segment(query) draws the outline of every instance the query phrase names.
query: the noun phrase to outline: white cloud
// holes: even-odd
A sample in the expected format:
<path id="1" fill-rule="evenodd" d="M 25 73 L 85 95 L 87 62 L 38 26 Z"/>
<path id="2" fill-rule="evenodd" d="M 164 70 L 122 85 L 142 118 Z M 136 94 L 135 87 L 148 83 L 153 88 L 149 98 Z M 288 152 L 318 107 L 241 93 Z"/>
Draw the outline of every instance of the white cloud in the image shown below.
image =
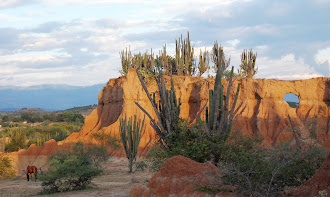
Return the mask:
<path id="1" fill-rule="evenodd" d="M 279 59 L 275 59 L 267 57 L 259 56 L 258 57 L 256 63 L 256 64 L 259 68 L 259 71 L 256 77 L 261 78 L 268 78 L 292 80 L 301 79 L 306 79 L 314 77 L 319 77 L 323 76 L 320 73 L 316 72 L 314 68 L 305 62 L 303 58 L 298 58 L 293 54 L 286 54 Z"/>
<path id="2" fill-rule="evenodd" d="M 28 21 L 31 20 L 27 18 L 17 17 L 10 16 L 2 13 L 0 13 L 0 19 L 4 20 L 13 21 Z"/>
<path id="3" fill-rule="evenodd" d="M 328 62 L 329 65 L 330 63 L 330 47 L 323 49 L 317 51 L 317 52 L 315 56 L 315 60 L 318 64 L 322 64 L 326 62 Z"/>
<path id="4" fill-rule="evenodd" d="M 258 53 L 257 64 L 259 71 L 256 77 L 285 79 L 290 78 L 294 79 L 328 75 L 327 70 L 323 66 L 330 66 L 329 29 L 324 19 L 328 16 L 328 12 L 315 12 L 314 7 L 321 8 L 326 8 L 328 0 L 318 0 L 316 4 L 305 1 L 300 2 L 277 2 L 257 0 L 251 1 L 229 0 L 189 0 L 178 1 L 174 0 L 164 1 L 141 0 L 137 1 L 129 0 L 122 1 L 110 0 L 59 0 L 55 1 L 41 0 L 0 0 L 0 8 L 11 8 L 28 4 L 34 3 L 35 12 L 28 9 L 6 9 L 4 13 L 0 13 L 0 18 L 7 22 L 3 27 L 8 23 L 10 28 L 0 29 L 0 85 L 24 83 L 28 79 L 31 84 L 60 82 L 75 85 L 82 85 L 100 83 L 118 75 L 120 68 L 119 51 L 129 46 L 133 53 L 144 52 L 151 47 L 156 55 L 163 44 L 167 44 L 168 54 L 174 55 L 174 43 L 181 33 L 185 36 L 188 29 L 195 48 L 195 55 L 199 55 L 199 49 L 204 50 L 205 46 L 210 52 L 215 39 L 224 46 L 224 51 L 227 57 L 231 57 L 231 64 L 238 68 L 241 53 L 244 48 L 252 49 Z M 306 20 L 304 7 L 310 11 L 315 13 Z M 31 15 L 31 19 L 21 17 Z M 11 26 L 11 21 L 15 21 L 15 25 Z M 46 79 L 49 74 L 49 80 Z"/>

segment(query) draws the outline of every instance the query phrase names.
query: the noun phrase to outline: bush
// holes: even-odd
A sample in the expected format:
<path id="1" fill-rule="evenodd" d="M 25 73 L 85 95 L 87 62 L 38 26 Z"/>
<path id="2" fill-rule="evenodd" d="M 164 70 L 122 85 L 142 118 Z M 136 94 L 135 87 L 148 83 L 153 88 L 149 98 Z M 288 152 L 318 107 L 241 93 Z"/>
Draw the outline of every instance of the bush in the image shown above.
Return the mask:
<path id="1" fill-rule="evenodd" d="M 19 128 L 13 128 L 9 130 L 8 136 L 10 139 L 10 143 L 6 144 L 5 145 L 5 150 L 6 152 L 10 152 L 17 151 L 24 148 L 26 144 L 26 136 L 24 131 L 23 131 Z"/>
<path id="2" fill-rule="evenodd" d="M 325 158 L 325 152 L 316 144 L 312 144 L 308 143 L 302 144 L 302 149 L 300 150 L 290 145 L 290 142 L 282 143 L 274 147 L 266 148 L 261 147 L 260 144 L 261 140 L 256 138 L 239 136 L 226 143 L 226 144 L 220 166 L 221 171 L 225 173 L 222 178 L 225 184 L 235 185 L 239 191 L 245 195 L 262 196 L 271 196 L 276 195 L 288 188 L 299 186 L 311 177 L 320 166 Z"/>
<path id="3" fill-rule="evenodd" d="M 141 161 L 139 162 L 135 162 L 135 167 L 136 171 L 146 171 L 144 170 L 148 168 L 148 165 L 145 161 Z"/>
<path id="4" fill-rule="evenodd" d="M 71 151 L 60 151 L 56 153 L 50 157 L 50 164 L 49 171 L 44 175 L 40 177 L 41 181 L 42 179 L 43 193 L 50 193 L 63 192 L 72 190 L 76 190 L 85 189 L 91 182 L 92 178 L 101 174 L 103 170 L 101 168 L 99 164 L 100 160 L 95 157 L 91 156 L 92 151 L 95 155 L 95 149 L 91 149 L 85 146 L 81 143 L 77 143 L 72 149 Z"/>
<path id="5" fill-rule="evenodd" d="M 178 124 L 175 125 L 174 131 L 169 134 L 167 140 L 167 147 L 163 147 L 158 143 L 154 144 L 151 150 L 147 156 L 149 158 L 148 161 L 150 164 L 150 171 L 158 171 L 162 166 L 164 161 L 169 158 L 174 156 L 179 155 L 189 158 L 195 161 L 203 163 L 211 160 L 211 152 L 212 148 L 219 148 L 219 146 L 215 146 L 209 141 L 208 141 L 206 133 L 203 130 L 203 126 L 204 122 L 198 119 L 196 125 L 192 125 L 190 128 L 187 124 L 184 119 L 179 119 Z"/>
<path id="6" fill-rule="evenodd" d="M 13 168 L 11 163 L 11 159 L 7 156 L 2 156 L 4 155 L 0 153 L 0 179 L 9 178 L 13 178 L 15 174 L 15 172 Z"/>
<path id="7" fill-rule="evenodd" d="M 209 161 L 211 158 L 211 147 L 206 134 L 203 130 L 203 121 L 197 119 L 197 123 L 191 127 L 188 127 L 187 123 L 182 119 L 180 119 L 174 131 L 169 134 L 168 141 L 168 149 L 165 149 L 169 158 L 176 155 L 180 155 L 201 163 Z"/>

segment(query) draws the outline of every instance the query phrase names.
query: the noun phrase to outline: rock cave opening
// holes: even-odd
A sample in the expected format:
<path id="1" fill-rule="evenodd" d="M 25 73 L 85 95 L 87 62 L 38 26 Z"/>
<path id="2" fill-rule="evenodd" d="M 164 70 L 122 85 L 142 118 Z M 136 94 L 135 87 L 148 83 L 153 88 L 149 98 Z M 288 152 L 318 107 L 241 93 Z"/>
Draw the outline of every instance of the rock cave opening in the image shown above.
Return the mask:
<path id="1" fill-rule="evenodd" d="M 299 100 L 298 96 L 293 93 L 288 93 L 284 96 L 283 100 L 286 101 L 291 108 L 298 108 L 299 104 Z"/>

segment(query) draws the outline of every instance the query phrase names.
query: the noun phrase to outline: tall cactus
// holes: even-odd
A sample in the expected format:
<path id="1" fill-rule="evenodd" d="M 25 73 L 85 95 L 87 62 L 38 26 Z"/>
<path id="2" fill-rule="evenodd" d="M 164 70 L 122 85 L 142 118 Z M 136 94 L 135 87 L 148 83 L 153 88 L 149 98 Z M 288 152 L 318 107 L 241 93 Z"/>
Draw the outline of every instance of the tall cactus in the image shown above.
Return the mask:
<path id="1" fill-rule="evenodd" d="M 214 68 L 216 73 L 219 67 L 220 67 L 221 73 L 221 77 L 223 78 L 225 70 L 229 67 L 230 63 L 230 58 L 226 59 L 225 54 L 223 52 L 223 47 L 216 42 L 215 42 L 213 47 L 212 49 L 211 58 L 212 56 L 212 61 L 215 65 Z M 221 56 L 220 54 L 221 51 Z"/>
<path id="2" fill-rule="evenodd" d="M 144 125 L 144 121 L 145 119 L 144 118 L 141 124 L 141 121 L 137 121 L 136 115 L 134 115 L 134 121 L 131 116 L 127 122 L 126 115 L 125 118 L 120 120 L 120 124 L 119 128 L 121 140 L 123 144 L 125 151 L 127 157 L 129 161 L 129 172 L 133 172 L 133 164 L 135 163 L 139 146 L 140 141 L 142 136 L 142 133 Z"/>
<path id="3" fill-rule="evenodd" d="M 145 110 L 139 103 L 135 102 L 135 103 L 151 120 L 150 124 L 153 128 L 159 137 L 159 142 L 163 147 L 167 147 L 167 140 L 168 136 L 175 128 L 178 123 L 179 119 L 181 101 L 180 98 L 177 102 L 174 86 L 173 79 L 171 76 L 171 89 L 169 90 L 166 89 L 166 85 L 164 79 L 163 74 L 160 70 L 158 77 L 154 73 L 154 77 L 157 83 L 158 87 L 159 96 L 160 96 L 159 104 L 157 107 L 157 103 L 155 99 L 155 94 L 153 94 L 153 98 L 151 97 L 147 88 L 138 70 L 137 69 L 137 74 L 140 81 L 146 93 L 156 115 L 158 120 L 157 123 L 155 119 L 151 117 L 150 113 Z"/>
<path id="4" fill-rule="evenodd" d="M 240 64 L 239 74 L 240 74 L 244 77 L 249 78 L 253 78 L 254 75 L 257 74 L 258 70 L 255 66 L 257 56 L 257 52 L 255 55 L 252 50 L 251 48 L 249 52 L 245 49 L 246 50 L 243 50 L 241 57 L 241 66 Z"/>
<path id="5" fill-rule="evenodd" d="M 126 50 L 122 50 L 120 53 L 121 62 L 122 66 L 122 70 L 119 72 L 123 75 L 126 75 L 130 67 L 131 68 L 132 66 L 132 55 L 130 50 L 130 46 L 128 50 L 126 46 Z"/>
<path id="6" fill-rule="evenodd" d="M 182 34 L 179 40 L 176 40 L 176 66 L 178 75 L 182 75 L 191 76 L 195 73 L 196 70 L 194 68 L 194 47 L 192 47 L 189 35 L 189 32 L 187 32 L 187 39 L 182 39 Z"/>
<path id="7" fill-rule="evenodd" d="M 240 84 L 238 84 L 237 90 L 231 110 L 229 109 L 229 105 L 230 91 L 232 86 L 232 82 L 233 74 L 234 67 L 232 67 L 228 85 L 226 99 L 224 100 L 223 90 L 224 90 L 222 83 L 221 84 L 222 74 L 221 69 L 218 69 L 215 80 L 214 89 L 209 91 L 209 108 L 206 108 L 206 120 L 205 129 L 207 134 L 210 138 L 211 142 L 213 140 L 217 143 L 221 143 L 226 141 L 230 134 L 232 127 L 232 122 L 234 114 L 234 111 L 238 97 L 240 89 Z M 214 151 L 214 162 L 216 165 L 219 160 L 220 155 L 218 151 Z M 223 51 L 220 48 L 219 54 L 219 58 L 217 63 L 223 64 L 222 59 L 222 55 Z"/>
<path id="8" fill-rule="evenodd" d="M 210 58 L 209 53 L 205 48 L 205 50 L 203 53 L 201 49 L 200 51 L 199 60 L 199 64 L 198 68 L 199 72 L 199 76 L 200 76 L 204 73 L 209 69 L 209 64 Z"/>
<path id="9" fill-rule="evenodd" d="M 155 60 L 154 55 L 152 52 L 152 48 L 150 54 L 148 54 L 148 51 L 142 54 L 141 53 L 135 54 L 132 55 L 130 48 L 120 51 L 120 55 L 122 67 L 122 71 L 121 69 L 120 72 L 122 75 L 126 75 L 129 69 L 132 68 L 138 69 L 142 67 L 145 74 L 146 75 L 154 70 Z"/>
<path id="10" fill-rule="evenodd" d="M 159 52 L 159 56 L 160 58 L 161 64 L 164 70 L 166 75 L 171 75 L 172 73 L 172 68 L 170 63 L 169 65 L 167 54 L 166 47 L 166 43 L 163 47 L 163 49 Z"/>

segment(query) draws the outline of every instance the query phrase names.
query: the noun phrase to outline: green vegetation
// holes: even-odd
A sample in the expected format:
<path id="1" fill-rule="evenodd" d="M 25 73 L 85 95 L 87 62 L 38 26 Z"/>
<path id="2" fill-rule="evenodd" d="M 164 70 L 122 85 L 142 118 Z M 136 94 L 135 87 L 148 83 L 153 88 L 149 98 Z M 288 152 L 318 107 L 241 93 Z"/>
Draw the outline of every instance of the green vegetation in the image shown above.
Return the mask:
<path id="1" fill-rule="evenodd" d="M 15 169 L 14 171 L 12 164 L 11 165 L 11 160 L 8 156 L 4 156 L 1 152 L 0 155 L 0 180 L 2 179 L 13 178 L 15 174 Z"/>
<path id="2" fill-rule="evenodd" d="M 47 140 L 54 139 L 55 141 L 59 141 L 63 140 L 73 132 L 79 132 L 84 122 L 84 118 L 81 114 L 70 111 L 65 111 L 60 113 L 41 113 L 25 112 L 18 116 L 12 116 L 4 115 L 1 119 L 1 123 L 2 127 L 0 135 L 0 139 L 2 138 L 5 143 L 0 143 L 2 145 L 4 144 L 4 152 L 10 152 L 17 151 L 21 149 L 27 149 L 31 144 L 35 144 L 38 146 L 42 146 Z"/>
<path id="3" fill-rule="evenodd" d="M 24 125 L 18 125 L 15 127 L 8 127 L 3 129 L 0 134 L 0 138 L 8 138 L 9 142 L 5 144 L 5 152 L 17 151 L 20 149 L 24 149 L 28 148 L 31 144 L 35 144 L 38 146 L 42 146 L 47 140 L 54 139 L 55 141 L 59 141 L 63 140 L 69 135 L 73 132 L 79 132 L 83 124 L 79 123 L 68 123 L 62 122 L 64 123 L 52 123 L 45 125 L 30 126 Z"/>
<path id="4" fill-rule="evenodd" d="M 84 122 L 84 118 L 81 114 L 72 112 L 73 111 L 64 111 L 66 112 L 58 113 L 44 113 L 44 114 L 29 112 L 25 112 L 23 113 L 19 116 L 11 116 L 5 115 L 1 118 L 3 123 L 8 122 L 20 122 L 35 123 L 47 121 L 52 122 L 65 122 L 78 123 L 82 123 Z"/>
<path id="5" fill-rule="evenodd" d="M 155 99 L 155 92 L 152 99 L 145 84 L 138 70 L 136 70 L 139 79 L 153 107 L 153 109 L 159 121 L 158 120 L 157 124 L 155 119 L 151 117 L 150 112 L 147 112 L 139 103 L 135 102 L 136 105 L 149 117 L 151 121 L 151 125 L 154 129 L 158 135 L 160 144 L 165 147 L 172 148 L 168 146 L 169 135 L 173 130 L 174 132 L 179 120 L 179 118 L 181 101 L 180 98 L 177 102 L 172 76 L 171 79 L 171 89 L 169 90 L 166 89 L 166 85 L 161 71 L 158 77 L 154 74 L 154 77 L 157 83 L 159 90 L 160 100 L 158 105 Z"/>
<path id="6" fill-rule="evenodd" d="M 253 78 L 254 75 L 257 74 L 258 70 L 255 66 L 257 56 L 257 52 L 255 55 L 252 50 L 251 48 L 249 52 L 247 50 L 243 50 L 241 57 L 241 63 L 239 71 L 239 75 L 240 75 L 245 78 Z"/>
<path id="7" fill-rule="evenodd" d="M 81 113 L 86 111 L 95 109 L 97 106 L 97 104 L 93 104 L 95 105 L 90 105 L 86 106 L 76 107 L 70 108 L 62 112 L 66 112 L 70 111 L 76 113 L 81 114 Z"/>
<path id="8" fill-rule="evenodd" d="M 139 146 L 141 137 L 143 136 L 142 132 L 144 128 L 144 120 L 146 119 L 143 119 L 142 124 L 140 120 L 138 122 L 135 114 L 134 116 L 134 121 L 131 116 L 127 121 L 126 116 L 125 118 L 120 120 L 120 124 L 119 128 L 121 140 L 128 160 L 129 160 L 129 172 L 133 172 L 133 164 L 135 163 Z"/>
<path id="9" fill-rule="evenodd" d="M 139 69 L 141 75 L 145 82 L 147 82 L 152 79 L 153 74 L 160 73 L 162 72 L 166 75 L 193 76 L 201 76 L 206 72 L 212 67 L 216 73 L 220 64 L 223 65 L 221 68 L 222 77 L 226 76 L 225 73 L 230 73 L 227 69 L 230 65 L 230 58 L 226 59 L 226 57 L 223 51 L 223 47 L 216 42 L 215 42 L 211 52 L 210 52 L 205 49 L 203 53 L 201 49 L 199 56 L 195 57 L 194 50 L 195 50 L 190 38 L 189 32 L 187 32 L 187 38 L 183 38 L 182 34 L 175 42 L 175 57 L 169 56 L 167 52 L 166 43 L 159 52 L 159 56 L 158 54 L 155 58 L 152 49 L 150 55 L 147 50 L 144 54 L 140 54 L 142 53 L 132 54 L 129 47 L 121 51 L 120 54 L 121 62 L 122 66 L 122 70 L 118 71 L 123 75 L 127 75 L 128 69 L 132 68 Z M 211 59 L 214 64 L 213 66 L 209 65 Z M 242 75 L 233 74 L 234 77 Z M 254 66 L 256 57 L 256 55 L 254 61 L 253 67 Z M 221 57 L 220 57 L 220 51 L 222 51 Z M 219 60 L 221 58 L 221 62 L 221 64 Z"/>
<path id="10" fill-rule="evenodd" d="M 99 147 L 91 146 L 86 146 L 81 143 L 77 143 L 72 149 L 71 151 L 60 151 L 51 156 L 50 161 L 50 165 L 49 170 L 46 174 L 41 176 L 40 179 L 42 180 L 43 192 L 45 194 L 75 190 L 85 189 L 91 182 L 94 177 L 100 175 L 103 171 L 101 167 L 100 163 L 108 158 L 100 157 L 97 155 L 103 155 L 107 151 L 104 146 Z"/>
<path id="11" fill-rule="evenodd" d="M 199 76 L 202 76 L 208 69 L 209 71 L 210 65 L 209 67 L 210 58 L 209 53 L 205 48 L 205 50 L 203 53 L 201 49 L 200 51 L 199 60 L 198 71 L 199 69 Z"/>
<path id="12" fill-rule="evenodd" d="M 260 144 L 262 140 L 251 137 L 237 135 L 232 137 L 230 143 L 226 143 L 226 148 L 220 166 L 221 170 L 225 175 L 221 177 L 225 184 L 235 185 L 240 193 L 248 196 L 252 195 L 253 196 L 271 196 L 276 195 L 288 188 L 299 186 L 311 177 L 320 166 L 324 159 L 325 152 L 321 149 L 319 145 L 315 143 L 307 142 L 301 145 L 302 149 L 300 149 L 290 146 L 290 142 L 285 143 L 281 143 L 273 147 L 264 148 Z"/>

